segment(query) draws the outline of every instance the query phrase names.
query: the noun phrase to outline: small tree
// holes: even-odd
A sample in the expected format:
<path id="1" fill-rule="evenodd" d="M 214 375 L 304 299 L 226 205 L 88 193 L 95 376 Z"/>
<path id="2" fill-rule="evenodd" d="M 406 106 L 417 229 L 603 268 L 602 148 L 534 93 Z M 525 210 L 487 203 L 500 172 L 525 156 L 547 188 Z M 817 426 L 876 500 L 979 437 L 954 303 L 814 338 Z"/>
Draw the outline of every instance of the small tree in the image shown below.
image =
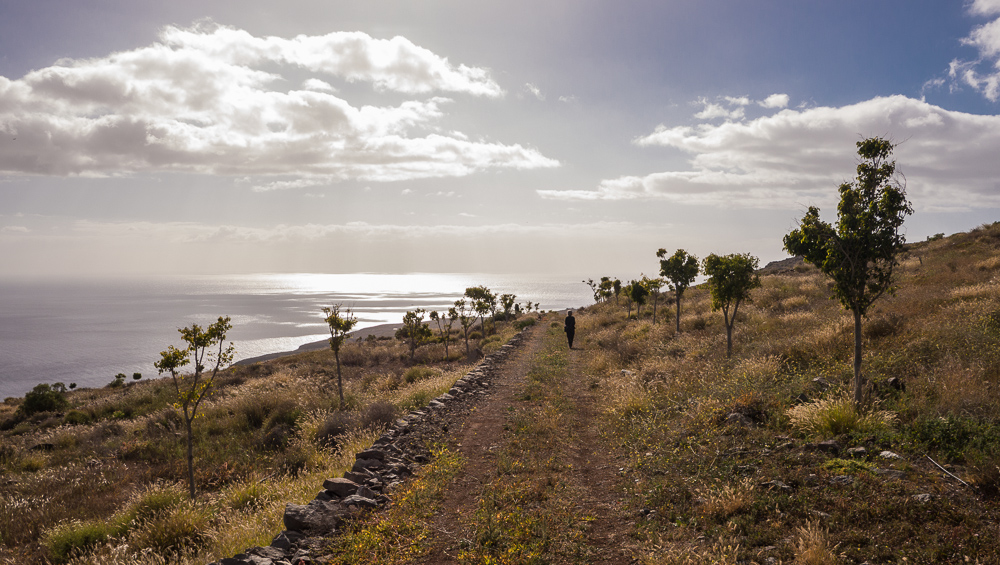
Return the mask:
<path id="1" fill-rule="evenodd" d="M 599 289 L 601 300 L 605 302 L 609 300 L 612 294 L 613 284 L 612 280 L 607 276 L 601 278 Z"/>
<path id="2" fill-rule="evenodd" d="M 466 351 L 466 358 L 470 356 L 469 336 L 471 328 L 474 324 L 475 320 L 475 313 L 468 303 L 465 299 L 460 299 L 455 302 L 455 306 L 452 308 L 455 312 L 462 328 Z"/>
<path id="3" fill-rule="evenodd" d="M 620 294 L 621 295 L 623 288 L 622 282 L 617 278 L 612 281 L 612 291 L 614 295 L 616 303 L 616 307 L 618 304 Z"/>
<path id="4" fill-rule="evenodd" d="M 657 305 L 660 291 L 664 282 L 661 278 L 649 278 L 643 275 L 642 282 L 643 286 L 645 287 L 652 298 L 653 310 L 652 324 L 656 324 Z"/>
<path id="5" fill-rule="evenodd" d="M 425 310 L 419 308 L 412 311 L 407 311 L 404 316 L 403 321 L 403 327 L 399 328 L 396 333 L 396 337 L 407 340 L 410 351 L 410 358 L 411 364 L 415 359 L 415 350 L 428 338 L 433 334 L 427 324 L 423 322 Z"/>
<path id="6" fill-rule="evenodd" d="M 352 312 L 350 308 L 345 309 L 342 315 L 341 311 L 342 305 L 338 304 L 330 307 L 323 307 L 322 310 L 326 316 L 324 320 L 328 325 L 331 336 L 329 341 L 331 349 L 334 352 L 337 370 L 337 377 L 340 408 L 343 409 L 345 404 L 343 390 L 341 366 L 339 359 L 339 351 L 358 321 Z"/>
<path id="7" fill-rule="evenodd" d="M 886 292 L 893 293 L 894 269 L 898 263 L 896 257 L 906 241 L 900 230 L 905 219 L 913 210 L 906 198 L 905 187 L 896 179 L 895 160 L 890 160 L 894 146 L 890 141 L 876 137 L 856 142 L 859 158 L 856 181 L 841 184 L 837 228 L 819 219 L 819 208 L 810 207 L 797 228 L 784 237 L 784 247 L 790 254 L 803 256 L 804 260 L 815 265 L 834 280 L 834 294 L 845 308 L 852 311 L 854 319 L 854 401 L 859 407 L 863 399 L 862 358 L 862 320 L 873 303 Z"/>
<path id="8" fill-rule="evenodd" d="M 713 310 L 723 310 L 727 334 L 727 357 L 731 357 L 732 349 L 732 331 L 741 303 L 750 301 L 750 291 L 761 286 L 760 279 L 756 272 L 759 260 L 749 254 L 733 254 L 722 256 L 711 254 L 704 260 L 703 271 L 710 277 L 708 282 L 711 294 Z"/>
<path id="9" fill-rule="evenodd" d="M 447 316 L 441 316 L 436 310 L 429 313 L 429 318 L 435 322 L 438 328 L 440 337 L 445 346 L 445 360 L 449 359 L 449 345 L 451 334 L 451 330 L 453 323 L 458 316 L 455 308 L 451 308 Z"/>
<path id="10" fill-rule="evenodd" d="M 499 299 L 501 307 L 503 311 L 504 321 L 508 321 L 511 313 L 516 303 L 516 295 L 514 294 L 505 293 L 505 294 L 500 295 Z"/>
<path id="11" fill-rule="evenodd" d="M 676 332 L 680 332 L 680 322 L 681 300 L 685 290 L 693 283 L 699 273 L 699 260 L 694 256 L 688 254 L 684 249 L 679 249 L 670 257 L 665 259 L 666 249 L 660 248 L 656 254 L 660 261 L 660 274 L 670 280 L 670 288 L 675 292 L 676 308 Z"/>
<path id="12" fill-rule="evenodd" d="M 642 281 L 631 280 L 627 288 L 628 298 L 636 304 L 637 316 L 636 316 L 638 320 L 641 316 L 641 306 L 645 304 L 649 294 L 649 290 L 645 286 Z"/>
<path id="13" fill-rule="evenodd" d="M 465 290 L 465 296 L 469 298 L 472 302 L 472 307 L 479 316 L 483 333 L 486 334 L 485 317 L 486 314 L 491 314 L 495 316 L 496 305 L 497 301 L 496 295 L 489 290 L 486 286 L 477 286 L 475 287 L 470 287 Z"/>
<path id="14" fill-rule="evenodd" d="M 592 279 L 581 281 L 589 286 L 592 292 L 595 303 L 601 302 L 602 298 L 600 283 L 596 282 Z"/>
<path id="15" fill-rule="evenodd" d="M 188 345 L 182 350 L 169 345 L 167 350 L 160 353 L 161 358 L 153 364 L 161 375 L 165 372 L 170 373 L 177 397 L 174 407 L 184 418 L 187 440 L 187 457 L 189 492 L 193 500 L 196 495 L 193 466 L 193 432 L 192 423 L 198 414 L 198 408 L 211 389 L 214 379 L 221 368 L 230 364 L 234 355 L 234 347 L 231 342 L 227 348 L 224 344 L 227 332 L 232 328 L 229 317 L 219 317 L 217 321 L 204 329 L 195 323 L 188 328 L 179 328 L 182 340 Z M 193 360 L 194 370 L 192 374 L 183 375 L 178 372 L 180 368 L 189 364 Z"/>

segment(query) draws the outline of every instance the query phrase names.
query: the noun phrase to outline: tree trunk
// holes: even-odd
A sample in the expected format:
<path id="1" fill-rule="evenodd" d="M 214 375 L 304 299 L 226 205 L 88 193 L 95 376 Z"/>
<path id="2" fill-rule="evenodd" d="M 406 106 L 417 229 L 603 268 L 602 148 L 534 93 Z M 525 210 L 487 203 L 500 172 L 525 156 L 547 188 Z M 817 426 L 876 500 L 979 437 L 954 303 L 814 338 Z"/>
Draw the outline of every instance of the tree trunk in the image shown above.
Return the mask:
<path id="1" fill-rule="evenodd" d="M 680 333 L 681 329 L 680 328 L 680 295 L 678 294 L 675 296 L 676 300 L 676 333 Z"/>
<path id="2" fill-rule="evenodd" d="M 340 410 L 344 410 L 344 398 L 342 382 L 341 368 L 339 360 L 339 351 L 334 349 L 336 363 L 337 367 L 338 387 L 340 406 L 339 405 Z"/>
<path id="3" fill-rule="evenodd" d="M 856 408 L 860 409 L 862 404 L 863 396 L 863 386 L 861 373 L 862 359 L 862 324 L 860 311 L 854 310 L 855 333 L 854 362 L 854 400 Z"/>
<path id="4" fill-rule="evenodd" d="M 188 470 L 189 492 L 191 499 L 194 500 L 196 496 L 193 466 L 193 440 L 192 421 L 185 415 L 187 438 L 187 460 Z"/>
<path id="5" fill-rule="evenodd" d="M 727 358 L 731 358 L 732 350 L 732 330 L 735 323 L 735 319 L 736 315 L 735 309 L 731 320 L 729 316 L 728 311 L 724 309 L 724 319 L 726 327 L 727 333 Z"/>

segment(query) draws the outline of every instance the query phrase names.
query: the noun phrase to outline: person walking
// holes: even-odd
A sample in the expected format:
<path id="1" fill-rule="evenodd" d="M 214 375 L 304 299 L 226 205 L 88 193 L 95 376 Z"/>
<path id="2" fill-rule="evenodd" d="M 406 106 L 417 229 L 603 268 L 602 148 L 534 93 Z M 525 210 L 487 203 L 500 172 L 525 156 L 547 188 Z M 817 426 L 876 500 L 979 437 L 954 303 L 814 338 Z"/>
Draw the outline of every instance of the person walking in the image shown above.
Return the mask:
<path id="1" fill-rule="evenodd" d="M 564 330 L 566 334 L 568 340 L 569 348 L 573 350 L 573 342 L 575 334 L 575 319 L 571 310 L 570 310 L 565 320 Z"/>

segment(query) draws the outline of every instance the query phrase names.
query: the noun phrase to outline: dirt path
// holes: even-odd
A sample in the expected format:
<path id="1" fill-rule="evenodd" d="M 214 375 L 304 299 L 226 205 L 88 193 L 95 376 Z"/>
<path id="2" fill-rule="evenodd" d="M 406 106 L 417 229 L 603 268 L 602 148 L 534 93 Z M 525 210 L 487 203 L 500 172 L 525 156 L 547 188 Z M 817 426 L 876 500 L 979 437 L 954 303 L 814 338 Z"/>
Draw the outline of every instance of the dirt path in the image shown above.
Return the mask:
<path id="1" fill-rule="evenodd" d="M 453 430 L 449 441 L 467 460 L 464 472 L 450 487 L 432 527 L 436 532 L 430 553 L 418 561 L 421 565 L 457 564 L 457 557 L 464 538 L 471 534 L 464 530 L 463 518 L 474 513 L 483 487 L 497 476 L 496 452 L 505 444 L 504 428 L 525 390 L 525 378 L 541 348 L 546 327 L 535 327 L 527 341 L 504 366 L 500 374 L 493 382 L 493 392 L 469 412 L 461 426 Z M 635 562 L 627 548 L 632 522 L 622 509 L 617 468 L 597 429 L 596 413 L 599 409 L 595 392 L 585 382 L 579 366 L 583 351 L 578 349 L 568 352 L 569 374 L 563 394 L 572 406 L 566 411 L 572 415 L 566 435 L 570 444 L 563 448 L 571 467 L 564 477 L 574 491 L 584 493 L 577 502 L 578 514 L 592 518 L 585 532 L 588 558 L 586 563 L 626 564 Z"/>

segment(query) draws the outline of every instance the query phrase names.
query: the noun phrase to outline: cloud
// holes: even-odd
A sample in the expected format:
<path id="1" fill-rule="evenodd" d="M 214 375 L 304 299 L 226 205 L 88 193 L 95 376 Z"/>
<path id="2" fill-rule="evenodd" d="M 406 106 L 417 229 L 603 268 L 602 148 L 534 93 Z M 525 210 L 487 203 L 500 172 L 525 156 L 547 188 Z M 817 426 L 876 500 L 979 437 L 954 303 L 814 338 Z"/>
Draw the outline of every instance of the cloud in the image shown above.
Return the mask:
<path id="1" fill-rule="evenodd" d="M 955 59 L 949 64 L 948 75 L 951 80 L 953 89 L 963 85 L 969 86 L 991 101 L 995 102 L 1000 99 L 1000 16 L 992 21 L 974 28 L 969 35 L 961 40 L 962 44 L 976 48 L 978 52 L 978 59 L 974 60 Z M 1000 13 L 1000 0 L 974 0 L 970 6 L 970 11 L 973 15 L 990 17 Z"/>
<path id="2" fill-rule="evenodd" d="M 762 107 L 770 109 L 783 108 L 787 107 L 789 100 L 789 96 L 786 94 L 773 94 L 761 101 L 756 102 Z"/>
<path id="3" fill-rule="evenodd" d="M 610 230 L 627 232 L 646 229 L 630 222 L 593 222 L 581 224 L 556 223 L 533 225 L 513 223 L 461 225 L 430 225 L 374 224 L 363 222 L 349 222 L 341 224 L 306 224 L 296 225 L 280 224 L 264 227 L 230 225 L 215 225 L 191 222 L 109 222 L 78 220 L 68 225 L 63 237 L 76 241 L 99 240 L 115 240 L 123 237 L 184 244 L 220 243 L 283 244 L 303 244 L 335 239 L 346 236 L 366 240 L 380 238 L 391 242 L 402 239 L 452 237 L 462 238 L 501 235 L 532 236 L 563 236 L 568 234 L 593 233 Z M 460 213 L 460 217 L 477 218 L 476 215 Z"/>
<path id="4" fill-rule="evenodd" d="M 713 103 L 704 98 L 699 99 L 697 103 L 702 104 L 704 108 L 693 116 L 698 119 L 709 120 L 719 118 L 738 120 L 744 118 L 744 112 L 743 105 L 738 103 L 739 99 L 735 99 L 726 96 L 726 101 L 731 105 L 736 105 L 736 108 L 731 110 L 726 108 L 721 104 Z"/>
<path id="5" fill-rule="evenodd" d="M 900 172 L 905 173 L 908 195 L 918 210 L 968 210 L 980 207 L 1000 207 L 1000 193 L 996 179 L 1000 178 L 1000 116 L 969 114 L 951 111 L 903 96 L 877 98 L 844 107 L 822 107 L 800 110 L 786 110 L 750 121 L 670 127 L 660 126 L 652 133 L 635 141 L 637 145 L 672 147 L 690 155 L 688 169 L 603 180 L 595 190 L 537 191 L 542 198 L 573 200 L 609 200 L 656 199 L 717 207 L 799 209 L 808 204 L 835 205 L 838 185 L 853 177 L 856 164 L 855 142 L 872 135 L 887 136 L 899 144 L 894 155 Z"/>
<path id="6" fill-rule="evenodd" d="M 545 101 L 545 96 L 543 92 L 535 85 L 531 83 L 525 83 L 524 90 L 533 96 L 537 99 L 541 101 Z"/>
<path id="7" fill-rule="evenodd" d="M 312 180 L 308 186 L 346 179 L 380 181 L 463 176 L 487 169 L 556 167 L 560 163 L 522 145 L 469 140 L 469 136 L 437 133 L 437 123 L 445 116 L 444 107 L 455 102 L 441 93 L 497 98 L 504 94 L 486 69 L 457 65 L 401 37 L 381 41 L 359 32 L 338 32 L 321 36 L 257 37 L 235 28 L 198 26 L 191 28 L 166 27 L 161 33 L 159 43 L 94 59 L 63 60 L 13 81 L 0 76 L 0 131 L 18 139 L 0 148 L 0 173 L 14 174 L 102 176 L 162 171 L 249 176 L 291 176 Z M 351 104 L 327 81 L 368 82 L 376 92 L 391 91 L 412 98 L 384 106 Z M 258 183 L 263 191 L 298 185 L 284 180 Z M 288 88 L 288 77 L 305 74 L 317 75 L 305 79 L 301 89 Z"/>
<path id="8" fill-rule="evenodd" d="M 2 228 L 0 228 L 0 232 L 9 233 L 28 233 L 30 230 L 25 226 L 14 225 L 16 226 L 5 226 Z"/>

